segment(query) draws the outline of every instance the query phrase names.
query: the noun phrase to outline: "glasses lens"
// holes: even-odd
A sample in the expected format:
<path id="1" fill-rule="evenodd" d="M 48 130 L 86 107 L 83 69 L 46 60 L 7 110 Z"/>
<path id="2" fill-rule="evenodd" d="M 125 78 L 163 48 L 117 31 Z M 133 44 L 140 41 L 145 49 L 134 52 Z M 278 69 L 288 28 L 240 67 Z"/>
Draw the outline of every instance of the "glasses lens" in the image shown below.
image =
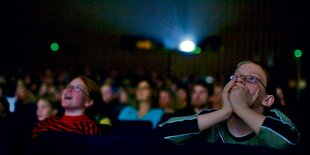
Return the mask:
<path id="1" fill-rule="evenodd" d="M 232 79 L 240 77 L 242 79 L 246 82 L 251 83 L 256 83 L 258 80 L 263 86 L 264 88 L 265 86 L 259 78 L 255 76 L 251 75 L 231 75 L 230 78 L 231 81 Z"/>
<path id="2" fill-rule="evenodd" d="M 249 76 L 245 76 L 245 80 L 250 83 L 256 83 L 258 78 L 254 76 L 248 75 Z"/>
<path id="3" fill-rule="evenodd" d="M 74 90 L 78 92 L 81 92 L 82 91 L 80 87 L 76 86 L 75 88 L 74 86 Z"/>
<path id="4" fill-rule="evenodd" d="M 228 78 L 231 80 L 235 78 L 235 75 L 232 75 Z"/>

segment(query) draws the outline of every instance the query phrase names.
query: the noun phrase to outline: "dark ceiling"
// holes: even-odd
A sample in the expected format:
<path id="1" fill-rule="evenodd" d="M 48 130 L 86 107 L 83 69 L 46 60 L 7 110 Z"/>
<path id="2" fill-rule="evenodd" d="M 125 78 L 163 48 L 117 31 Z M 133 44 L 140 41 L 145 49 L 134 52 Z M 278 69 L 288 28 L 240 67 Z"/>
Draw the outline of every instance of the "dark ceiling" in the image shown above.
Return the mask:
<path id="1" fill-rule="evenodd" d="M 303 34 L 303 27 L 305 14 L 304 5 L 296 1 L 292 1 L 274 0 L 270 1 L 222 0 L 130 0 L 95 0 L 91 1 L 87 0 L 39 0 L 37 1 L 15 1 L 5 2 L 1 5 L 2 9 L 2 25 L 7 37 L 28 39 L 27 37 L 35 36 L 54 37 L 71 34 L 92 32 L 105 34 L 128 35 L 138 35 L 147 36 L 158 39 L 166 46 L 171 47 L 175 47 L 183 38 L 190 38 L 198 42 L 209 36 L 218 35 L 225 32 L 226 28 L 248 19 L 243 18 L 245 14 L 256 14 L 260 12 L 266 12 L 266 15 L 273 15 L 276 19 L 269 22 L 268 27 L 273 28 L 285 24 L 289 30 L 295 30 L 295 33 Z"/>
<path id="2" fill-rule="evenodd" d="M 294 46 L 305 49 L 308 49 L 306 41 L 308 27 L 306 24 L 308 18 L 306 13 L 307 9 L 305 3 L 301 1 L 279 0 L 169 0 L 32 0 L 26 1 L 20 0 L 18 1 L 6 1 L 1 4 L 1 11 L 2 49 L 10 57 L 2 58 L 2 62 L 10 62 L 15 60 L 15 56 L 32 56 L 32 50 L 39 44 L 43 44 L 47 46 L 50 41 L 54 40 L 69 39 L 67 40 L 91 38 L 96 35 L 103 36 L 112 36 L 135 35 L 153 38 L 159 41 L 167 48 L 176 48 L 181 40 L 188 38 L 192 39 L 198 43 L 203 41 L 210 36 L 218 36 L 225 34 L 226 30 L 246 21 L 250 21 L 254 24 L 256 19 L 262 21 L 264 17 L 269 16 L 267 24 L 261 24 L 261 29 L 271 31 L 278 31 L 280 26 L 281 32 L 293 37 Z M 246 25 L 247 31 L 257 31 L 255 25 Z"/>

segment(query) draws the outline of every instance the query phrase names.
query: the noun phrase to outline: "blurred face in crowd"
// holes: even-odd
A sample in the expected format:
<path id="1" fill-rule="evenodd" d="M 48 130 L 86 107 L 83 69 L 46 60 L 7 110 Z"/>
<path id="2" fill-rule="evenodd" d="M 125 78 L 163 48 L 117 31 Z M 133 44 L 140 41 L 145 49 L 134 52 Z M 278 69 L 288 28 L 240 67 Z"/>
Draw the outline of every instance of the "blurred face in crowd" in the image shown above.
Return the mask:
<path id="1" fill-rule="evenodd" d="M 119 92 L 119 102 L 122 103 L 128 103 L 129 101 L 128 95 L 126 91 L 122 90 Z"/>
<path id="2" fill-rule="evenodd" d="M 76 78 L 70 82 L 71 83 L 67 85 L 63 91 L 62 96 L 62 107 L 66 109 L 64 110 L 76 110 L 85 109 L 93 104 L 89 98 L 89 93 L 83 81 L 79 78 Z"/>
<path id="3" fill-rule="evenodd" d="M 50 102 L 48 101 L 43 99 L 39 99 L 37 103 L 37 110 L 36 112 L 38 120 L 41 121 L 51 116 L 55 116 L 57 112 L 57 110 L 53 108 Z"/>
<path id="4" fill-rule="evenodd" d="M 186 89 L 182 88 L 178 88 L 176 94 L 176 100 L 177 98 L 176 107 L 178 109 L 182 109 L 184 108 L 189 104 L 188 99 L 189 96 L 188 95 Z"/>
<path id="5" fill-rule="evenodd" d="M 109 85 L 105 85 L 107 84 L 103 85 L 101 88 L 101 92 L 102 96 L 104 102 L 107 103 L 111 102 L 113 98 L 113 94 L 112 87 Z"/>
<path id="6" fill-rule="evenodd" d="M 195 85 L 193 88 L 192 96 L 191 101 L 192 101 L 192 105 L 195 107 L 201 108 L 205 106 L 207 104 L 209 93 L 208 95 L 208 90 L 204 87 L 200 85 Z"/>
<path id="7" fill-rule="evenodd" d="M 152 97 L 152 91 L 151 87 L 147 81 L 142 81 L 138 84 L 136 92 L 136 97 L 139 102 L 150 102 Z"/>
<path id="8" fill-rule="evenodd" d="M 27 90 L 24 85 L 20 84 L 22 85 L 17 85 L 16 92 L 16 98 L 19 100 L 24 100 L 25 99 L 27 94 Z"/>
<path id="9" fill-rule="evenodd" d="M 168 107 L 172 104 L 172 100 L 170 95 L 169 92 L 165 91 L 160 91 L 159 98 L 159 107 L 163 108 Z"/>
<path id="10" fill-rule="evenodd" d="M 177 92 L 177 97 L 179 101 L 187 101 L 187 97 L 188 97 L 185 89 L 181 88 L 182 89 L 178 89 Z"/>
<path id="11" fill-rule="evenodd" d="M 223 90 L 222 86 L 214 86 L 214 88 L 213 95 L 209 97 L 209 100 L 211 103 L 212 108 L 217 109 L 219 109 L 221 106 L 221 98 L 222 90 Z"/>

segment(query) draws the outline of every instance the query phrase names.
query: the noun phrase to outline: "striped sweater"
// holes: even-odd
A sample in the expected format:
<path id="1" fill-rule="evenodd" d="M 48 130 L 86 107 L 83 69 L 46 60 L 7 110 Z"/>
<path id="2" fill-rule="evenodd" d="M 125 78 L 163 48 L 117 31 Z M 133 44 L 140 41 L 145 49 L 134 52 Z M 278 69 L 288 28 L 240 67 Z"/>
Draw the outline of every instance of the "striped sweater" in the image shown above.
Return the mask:
<path id="1" fill-rule="evenodd" d="M 61 118 L 54 116 L 42 121 L 38 122 L 32 131 L 32 137 L 34 141 L 38 135 L 43 132 L 53 131 L 60 132 L 68 132 L 80 134 L 89 135 L 99 135 L 100 133 L 100 126 L 93 121 L 89 119 L 87 115 L 83 114 L 85 115 L 77 116 L 67 116 L 65 115 Z"/>
<path id="2" fill-rule="evenodd" d="M 254 132 L 250 134 L 243 137 L 234 137 L 230 132 L 227 126 L 226 121 L 220 123 L 204 131 L 199 131 L 197 119 L 197 116 L 206 113 L 212 112 L 215 110 L 205 110 L 195 115 L 179 117 L 175 117 L 170 119 L 164 123 L 160 124 L 158 128 L 159 132 L 163 138 L 171 141 L 177 144 L 182 144 L 188 141 L 203 141 L 217 143 L 242 144 L 248 145 L 265 146 L 278 149 L 284 149 L 295 145 L 299 142 L 300 134 L 299 132 L 290 119 L 277 109 L 273 109 L 266 113 L 267 117 L 263 123 L 260 128 L 259 134 L 257 136 Z"/>

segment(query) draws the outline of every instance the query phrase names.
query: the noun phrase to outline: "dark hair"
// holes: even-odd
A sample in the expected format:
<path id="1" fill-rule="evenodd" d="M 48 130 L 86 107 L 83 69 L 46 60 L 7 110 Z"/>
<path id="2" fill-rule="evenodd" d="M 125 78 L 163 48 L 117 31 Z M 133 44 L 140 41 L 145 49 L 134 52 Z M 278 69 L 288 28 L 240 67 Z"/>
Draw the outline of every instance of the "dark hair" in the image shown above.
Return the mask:
<path id="1" fill-rule="evenodd" d="M 165 87 L 166 88 L 162 88 L 158 91 L 161 92 L 167 92 L 171 98 L 175 98 L 175 92 L 169 88 Z"/>
<path id="2" fill-rule="evenodd" d="M 158 91 L 163 92 L 168 92 L 171 97 L 172 95 L 173 97 L 174 93 L 170 88 L 165 87 L 163 88 L 162 88 Z"/>
<path id="3" fill-rule="evenodd" d="M 38 98 L 37 102 L 41 99 L 46 101 L 51 105 L 52 109 L 58 109 L 58 111 L 61 107 L 61 106 L 60 102 L 51 95 L 45 95 L 43 96 L 39 98 Z"/>
<path id="4" fill-rule="evenodd" d="M 205 81 L 205 79 L 201 78 L 197 80 L 193 83 L 193 88 L 198 85 L 204 87 L 208 92 L 209 96 L 212 96 L 213 94 L 213 84 L 210 84 Z"/>
<path id="5" fill-rule="evenodd" d="M 155 82 L 148 78 L 143 78 L 139 80 L 138 80 L 136 85 L 138 86 L 138 84 L 144 81 L 147 82 L 150 87 L 153 91 L 156 89 L 156 85 Z"/>

